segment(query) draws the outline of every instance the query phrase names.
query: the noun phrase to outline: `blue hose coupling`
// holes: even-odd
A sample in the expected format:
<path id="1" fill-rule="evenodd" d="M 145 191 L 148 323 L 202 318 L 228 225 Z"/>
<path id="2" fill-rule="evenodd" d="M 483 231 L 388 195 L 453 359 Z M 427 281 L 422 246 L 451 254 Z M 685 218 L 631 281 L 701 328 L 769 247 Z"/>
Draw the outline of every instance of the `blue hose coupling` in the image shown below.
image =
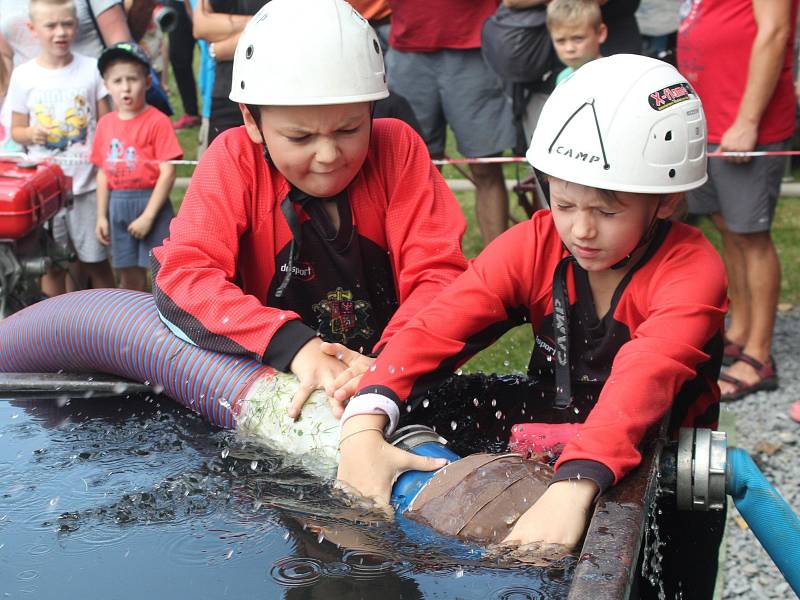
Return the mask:
<path id="1" fill-rule="evenodd" d="M 397 429 L 387 441 L 398 448 L 423 456 L 435 458 L 445 458 L 451 462 L 458 460 L 462 458 L 446 447 L 448 442 L 428 426 L 413 424 Z M 391 503 L 397 512 L 401 514 L 407 511 L 412 505 L 415 498 L 435 474 L 439 472 L 439 470 L 427 472 L 419 471 L 407 471 L 399 476 L 392 489 Z"/>

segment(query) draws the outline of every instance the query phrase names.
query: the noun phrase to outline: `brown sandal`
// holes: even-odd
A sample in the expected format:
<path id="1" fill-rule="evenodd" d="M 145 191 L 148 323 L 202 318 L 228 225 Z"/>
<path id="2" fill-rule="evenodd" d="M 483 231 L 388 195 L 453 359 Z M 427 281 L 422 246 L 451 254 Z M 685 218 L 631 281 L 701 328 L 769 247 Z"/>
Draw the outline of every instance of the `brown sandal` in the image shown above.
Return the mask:
<path id="1" fill-rule="evenodd" d="M 724 343 L 722 364 L 726 366 L 730 366 L 739 359 L 743 352 L 744 346 L 732 341 L 725 336 L 723 339 Z"/>
<path id="2" fill-rule="evenodd" d="M 771 356 L 766 363 L 762 363 L 753 357 L 743 352 L 742 351 L 736 360 L 751 365 L 760 379 L 756 382 L 748 383 L 725 372 L 720 373 L 719 379 L 735 386 L 735 391 L 728 394 L 722 394 L 720 400 L 725 402 L 738 400 L 750 394 L 760 391 L 771 391 L 778 388 L 778 379 L 777 372 L 773 358 Z"/>

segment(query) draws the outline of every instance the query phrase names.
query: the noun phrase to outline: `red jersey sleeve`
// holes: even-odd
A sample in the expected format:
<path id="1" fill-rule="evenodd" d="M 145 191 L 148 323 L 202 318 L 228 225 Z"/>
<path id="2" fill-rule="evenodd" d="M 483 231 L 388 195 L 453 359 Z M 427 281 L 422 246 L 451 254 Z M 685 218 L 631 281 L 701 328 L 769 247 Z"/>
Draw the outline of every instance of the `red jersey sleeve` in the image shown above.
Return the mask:
<path id="1" fill-rule="evenodd" d="M 623 345 L 613 360 L 610 374 L 595 405 L 578 433 L 565 447 L 556 465 L 559 471 L 570 468 L 569 461 L 591 460 L 603 464 L 613 472 L 615 483 L 640 462 L 639 444 L 648 429 L 663 418 L 683 384 L 695 377 L 698 364 L 710 358 L 702 349 L 722 329 L 727 305 L 725 269 L 717 252 L 695 229 L 675 226 L 662 250 L 665 255 L 659 260 L 651 260 L 652 269 L 635 274 L 640 285 L 628 286 L 625 292 L 641 295 L 631 306 L 645 307 L 646 313 L 641 315 L 614 315 L 617 321 L 640 324 L 631 332 L 631 339 Z"/>
<path id="2" fill-rule="evenodd" d="M 407 125 L 399 121 L 386 119 L 376 123 L 374 134 L 377 138 L 374 151 L 380 153 L 380 162 L 388 200 L 385 225 L 389 253 L 396 279 L 399 307 L 386 327 L 375 349 L 380 350 L 402 327 L 413 316 L 428 304 L 466 269 L 466 263 L 461 250 L 461 240 L 467 225 L 460 206 L 441 175 L 433 165 L 423 140 Z"/>
<path id="3" fill-rule="evenodd" d="M 510 328 L 527 320 L 530 306 L 540 310 L 546 305 L 548 284 L 554 265 L 540 264 L 536 249 L 538 242 L 548 245 L 555 240 L 542 240 L 538 226 L 542 219 L 536 218 L 512 228 L 493 241 L 478 257 L 470 262 L 466 271 L 395 334 L 374 363 L 375 368 L 363 376 L 358 395 L 378 393 L 400 403 L 417 396 L 446 377 L 461 364 L 499 337 Z M 535 285 L 536 280 L 545 282 L 544 287 Z"/>
<path id="4" fill-rule="evenodd" d="M 274 198 L 276 192 L 258 146 L 251 142 L 241 127 L 224 133 L 205 152 L 193 176 L 178 214 L 170 224 L 170 235 L 161 247 L 153 249 L 153 284 L 155 300 L 162 318 L 176 334 L 202 347 L 229 354 L 245 354 L 262 361 L 268 344 L 278 330 L 285 326 L 304 328 L 296 313 L 266 306 L 255 296 L 245 294 L 236 281 L 240 237 L 252 227 L 261 227 L 259 219 L 268 208 L 258 202 L 258 196 Z M 265 256 L 272 257 L 275 249 L 264 247 Z M 283 195 L 289 192 L 284 183 Z"/>

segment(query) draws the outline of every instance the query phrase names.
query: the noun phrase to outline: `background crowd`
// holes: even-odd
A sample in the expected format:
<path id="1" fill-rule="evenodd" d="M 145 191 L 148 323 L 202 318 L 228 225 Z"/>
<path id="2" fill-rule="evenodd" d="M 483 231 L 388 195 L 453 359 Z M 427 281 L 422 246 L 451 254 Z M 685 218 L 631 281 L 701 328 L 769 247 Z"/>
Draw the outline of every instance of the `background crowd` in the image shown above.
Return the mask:
<path id="1" fill-rule="evenodd" d="M 520 153 L 527 144 L 545 99 L 570 73 L 592 59 L 621 52 L 646 54 L 676 64 L 703 99 L 709 127 L 709 152 L 781 151 L 791 149 L 797 103 L 795 87 L 797 0 L 451 0 L 435 2 L 416 0 L 352 0 L 352 5 L 374 26 L 384 50 L 391 96 L 376 105 L 375 116 L 394 116 L 409 122 L 423 138 L 433 159 L 445 157 L 447 135 L 453 135 L 458 153 L 475 159 Z M 243 124 L 238 106 L 229 99 L 233 53 L 242 30 L 265 0 L 75 0 L 76 25 L 71 47 L 75 54 L 95 61 L 107 47 L 134 39 L 147 52 L 154 88 L 165 89 L 173 76 L 184 112 L 171 123 L 174 129 L 198 128 L 198 155 L 224 130 Z M 709 215 L 722 238 L 722 252 L 729 275 L 731 308 L 725 348 L 726 368 L 719 383 L 724 399 L 731 400 L 778 386 L 778 369 L 772 357 L 772 339 L 780 285 L 780 264 L 770 230 L 787 161 L 783 156 L 710 158 L 708 184 L 689 196 L 689 215 Z M 16 93 L 24 74 L 13 74 L 25 64 L 42 60 L 42 35 L 31 22 L 30 1 L 0 0 L 0 92 L 5 98 L 0 119 L 6 151 L 46 146 L 46 154 L 86 159 L 84 163 L 65 167 L 74 176 L 76 197 L 80 199 L 65 223 L 61 242 L 75 245 L 79 260 L 63 283 L 55 273 L 43 280 L 44 293 L 114 284 L 106 238 L 94 240 L 96 212 L 96 167 L 89 159 L 96 122 L 105 110 L 88 110 L 82 146 L 71 139 L 62 145 L 13 134 L 15 126 L 46 125 L 56 117 L 29 105 Z M 509 198 L 501 164 L 475 161 L 466 168 L 475 189 L 475 219 L 485 244 L 497 237 L 509 224 Z M 169 104 L 159 106 L 150 90 L 146 100 L 170 114 Z M 118 281 L 124 265 L 114 264 Z M 34 0 L 33 4 L 49 5 L 48 0 Z M 105 104 L 105 91 L 96 100 Z"/>

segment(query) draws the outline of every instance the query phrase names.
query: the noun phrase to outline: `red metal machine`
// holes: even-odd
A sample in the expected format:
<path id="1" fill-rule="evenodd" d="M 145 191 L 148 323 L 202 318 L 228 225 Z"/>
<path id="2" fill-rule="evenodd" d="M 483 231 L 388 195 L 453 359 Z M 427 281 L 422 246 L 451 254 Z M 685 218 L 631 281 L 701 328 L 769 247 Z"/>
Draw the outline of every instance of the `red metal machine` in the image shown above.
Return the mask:
<path id="1" fill-rule="evenodd" d="M 52 236 L 51 220 L 61 207 L 69 204 L 72 198 L 71 179 L 55 164 L 14 159 L 0 159 L 0 319 L 37 300 L 41 296 L 38 279 L 51 265 L 69 260 L 66 252 L 56 245 Z"/>

